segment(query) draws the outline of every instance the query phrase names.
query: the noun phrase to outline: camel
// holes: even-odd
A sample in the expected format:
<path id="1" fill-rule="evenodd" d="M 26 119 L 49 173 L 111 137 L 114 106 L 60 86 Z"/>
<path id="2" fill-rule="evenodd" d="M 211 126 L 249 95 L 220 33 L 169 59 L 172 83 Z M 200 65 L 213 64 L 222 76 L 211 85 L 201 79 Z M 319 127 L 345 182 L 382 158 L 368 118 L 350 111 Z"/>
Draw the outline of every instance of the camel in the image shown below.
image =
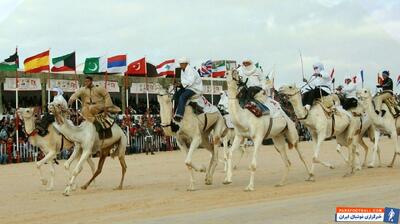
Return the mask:
<path id="1" fill-rule="evenodd" d="M 400 155 L 400 148 L 399 148 L 397 136 L 400 132 L 400 125 L 399 118 L 394 118 L 392 114 L 389 111 L 389 109 L 386 104 L 382 104 L 379 108 L 387 112 L 382 116 L 376 114 L 373 102 L 382 102 L 382 97 L 387 97 L 384 95 L 372 98 L 372 95 L 369 89 L 362 89 L 357 91 L 357 95 L 362 105 L 371 119 L 374 125 L 380 132 L 385 134 L 389 134 L 395 148 L 393 158 L 391 162 L 388 167 L 393 167 L 397 155 Z M 374 161 L 378 149 L 374 147 L 373 157 L 372 161 Z M 379 158 L 380 160 L 380 155 Z"/>
<path id="2" fill-rule="evenodd" d="M 322 142 L 329 136 L 336 136 L 336 140 L 339 145 L 349 148 L 349 166 L 350 170 L 344 175 L 347 176 L 354 174 L 355 170 L 354 164 L 356 153 L 356 145 L 361 125 L 360 119 L 352 119 L 342 111 L 338 111 L 332 114 L 332 116 L 328 116 L 321 103 L 315 103 L 308 112 L 302 104 L 300 89 L 299 89 L 294 85 L 285 85 L 280 88 L 279 91 L 288 98 L 294 109 L 294 111 L 299 121 L 303 123 L 309 130 L 312 136 L 312 140 L 314 144 L 314 152 L 311 169 L 311 176 L 309 181 L 315 181 L 314 169 L 316 164 L 321 164 L 332 169 L 335 167 L 331 164 L 319 159 L 319 154 Z"/>
<path id="3" fill-rule="evenodd" d="M 254 191 L 254 181 L 257 164 L 257 160 L 258 152 L 265 138 L 272 138 L 275 148 L 281 156 L 286 168 L 280 182 L 275 186 L 280 186 L 284 185 L 289 171 L 290 163 L 287 154 L 287 149 L 286 140 L 291 148 L 294 146 L 298 153 L 300 158 L 309 174 L 309 169 L 303 158 L 302 154 L 298 148 L 299 137 L 293 121 L 292 121 L 285 115 L 279 112 L 279 116 L 265 115 L 261 117 L 257 117 L 250 112 L 249 110 L 241 108 L 237 97 L 238 91 L 238 84 L 239 78 L 237 70 L 232 71 L 228 71 L 226 77 L 228 88 L 228 108 L 232 118 L 232 122 L 235 129 L 235 137 L 228 154 L 228 171 L 225 179 L 224 184 L 228 184 L 232 183 L 232 165 L 231 160 L 233 151 L 238 149 L 243 138 L 248 138 L 252 140 L 254 144 L 252 159 L 250 163 L 250 179 L 249 183 L 245 189 L 245 191 Z"/>
<path id="4" fill-rule="evenodd" d="M 157 99 L 160 105 L 160 111 L 161 125 L 166 136 L 175 136 L 176 138 L 178 147 L 187 153 L 185 161 L 186 166 L 190 174 L 190 181 L 187 190 L 192 191 L 196 190 L 194 179 L 194 172 L 206 172 L 205 183 L 207 185 L 211 185 L 213 181 L 213 177 L 218 161 L 218 147 L 222 137 L 225 135 L 227 128 L 223 118 L 219 111 L 212 113 L 203 113 L 199 115 L 195 114 L 190 106 L 186 106 L 183 119 L 178 124 L 172 121 L 173 117 L 173 109 L 171 95 L 164 89 L 160 87 Z M 209 165 L 207 169 L 203 164 L 201 167 L 193 163 L 192 159 L 194 151 L 200 147 L 203 147 L 211 153 L 211 157 Z M 209 142 L 209 137 L 212 132 L 212 143 Z M 180 129 L 176 131 L 172 130 L 176 128 Z"/>
<path id="5" fill-rule="evenodd" d="M 53 102 L 48 105 L 50 111 L 55 115 L 56 122 L 52 125 L 61 133 L 69 139 L 80 145 L 80 148 L 73 151 L 82 150 L 78 163 L 74 169 L 71 177 L 62 195 L 69 196 L 73 185 L 74 185 L 77 176 L 81 171 L 83 162 L 87 160 L 89 156 L 95 153 L 100 149 L 100 156 L 97 169 L 90 180 L 84 185 L 81 187 L 84 191 L 96 177 L 101 173 L 106 158 L 110 153 L 112 158 L 118 156 L 122 170 L 122 174 L 119 186 L 115 190 L 121 190 L 122 188 L 127 166 L 125 160 L 125 154 L 127 142 L 127 138 L 124 132 L 117 124 L 113 124 L 112 129 L 112 137 L 106 139 L 100 140 L 94 124 L 88 121 L 84 121 L 78 126 L 74 126 L 73 122 L 66 117 L 69 113 L 68 108 L 63 108 L 62 104 L 55 102 Z M 72 159 L 80 153 L 75 154 L 71 155 Z"/>
<path id="6" fill-rule="evenodd" d="M 45 157 L 36 163 L 36 167 L 39 171 L 41 181 L 43 185 L 48 185 L 46 189 L 50 191 L 54 189 L 54 180 L 55 172 L 53 159 L 55 159 L 57 154 L 59 154 L 62 148 L 66 148 L 70 149 L 75 146 L 74 143 L 65 138 L 64 136 L 57 132 L 53 125 L 49 125 L 48 129 L 48 133 L 45 137 L 40 136 L 35 128 L 35 122 L 37 119 L 37 115 L 34 108 L 19 108 L 17 111 L 17 115 L 23 119 L 24 125 L 24 130 L 28 137 L 28 141 L 34 146 L 39 147 L 41 151 L 45 154 Z M 43 164 L 50 162 L 50 182 L 44 176 L 41 168 Z M 95 170 L 95 166 L 90 156 L 87 161 L 93 173 Z"/>

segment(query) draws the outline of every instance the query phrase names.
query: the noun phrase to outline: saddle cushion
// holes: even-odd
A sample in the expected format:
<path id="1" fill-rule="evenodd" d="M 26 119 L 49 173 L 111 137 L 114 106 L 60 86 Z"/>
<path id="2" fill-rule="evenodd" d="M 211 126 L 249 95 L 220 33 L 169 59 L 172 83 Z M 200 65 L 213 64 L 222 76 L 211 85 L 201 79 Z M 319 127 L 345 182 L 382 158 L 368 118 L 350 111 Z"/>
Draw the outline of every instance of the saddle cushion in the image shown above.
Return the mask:
<path id="1" fill-rule="evenodd" d="M 103 113 L 101 113 L 96 115 L 95 116 L 95 121 L 92 123 L 94 124 L 99 135 L 100 140 L 101 139 L 105 139 L 110 138 L 112 137 L 112 133 L 111 129 L 115 121 L 115 118 L 112 117 Z"/>
<path id="2" fill-rule="evenodd" d="M 218 108 L 210 103 L 204 96 L 195 95 L 195 96 L 190 99 L 188 103 L 188 105 L 192 106 L 193 109 L 196 114 L 206 113 L 213 113 L 218 112 Z M 197 113 L 196 112 L 197 110 Z"/>

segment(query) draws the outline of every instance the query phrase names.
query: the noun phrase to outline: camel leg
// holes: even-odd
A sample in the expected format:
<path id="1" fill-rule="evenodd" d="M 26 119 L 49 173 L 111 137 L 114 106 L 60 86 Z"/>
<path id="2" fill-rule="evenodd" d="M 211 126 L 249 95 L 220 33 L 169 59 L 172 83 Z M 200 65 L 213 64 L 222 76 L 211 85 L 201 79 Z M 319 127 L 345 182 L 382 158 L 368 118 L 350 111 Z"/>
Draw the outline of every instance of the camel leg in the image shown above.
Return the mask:
<path id="1" fill-rule="evenodd" d="M 81 150 L 82 150 L 80 145 L 76 143 L 75 143 L 73 151 L 71 155 L 68 160 L 64 163 L 64 168 L 67 170 L 69 170 L 71 163 L 80 156 L 81 152 Z"/>
<path id="2" fill-rule="evenodd" d="M 294 146 L 297 152 L 300 159 L 304 165 L 309 176 L 308 178 L 312 177 L 311 176 L 311 174 L 310 169 L 305 160 L 303 155 L 298 146 L 298 142 L 297 144 L 296 142 Z"/>
<path id="3" fill-rule="evenodd" d="M 345 162 L 346 163 L 350 162 L 347 160 L 349 159 L 345 157 L 347 156 L 343 153 L 342 146 L 339 144 L 337 144 L 336 150 Z"/>
<path id="4" fill-rule="evenodd" d="M 75 180 L 78 174 L 81 172 L 83 163 L 86 161 L 91 154 L 91 150 L 93 146 L 94 145 L 88 144 L 87 149 L 86 151 L 82 152 L 82 154 L 73 172 L 69 182 L 66 187 L 63 194 L 65 196 L 69 196 L 70 194 L 71 189 L 75 182 Z"/>
<path id="5" fill-rule="evenodd" d="M 211 157 L 210 161 L 209 166 L 206 172 L 205 184 L 207 185 L 211 185 L 213 181 L 213 175 L 218 162 L 218 151 L 215 147 L 215 145 L 210 144 L 206 144 L 206 149 L 211 153 Z M 203 139 L 203 141 L 207 141 L 207 139 Z"/>
<path id="6" fill-rule="evenodd" d="M 54 185 L 55 171 L 54 163 L 52 160 L 50 163 L 50 181 L 49 185 L 46 190 L 50 191 L 54 189 Z"/>
<path id="7" fill-rule="evenodd" d="M 343 176 L 345 177 L 353 175 L 355 171 L 355 167 L 356 153 L 357 153 L 356 150 L 357 150 L 356 143 L 353 142 L 349 147 L 349 172 L 348 172 Z"/>
<path id="8" fill-rule="evenodd" d="M 362 164 L 362 167 L 365 167 L 363 168 L 367 167 L 368 153 L 369 149 L 368 151 L 368 147 L 362 137 L 361 135 L 359 139 L 359 144 L 361 145 L 364 150 L 365 154 L 364 156 L 364 160 Z"/>
<path id="9" fill-rule="evenodd" d="M 92 174 L 93 176 L 96 170 L 95 164 L 92 159 L 92 156 L 89 156 L 87 160 L 87 162 L 92 172 Z M 94 183 L 95 183 L 94 179 L 93 182 Z"/>
<path id="10" fill-rule="evenodd" d="M 272 138 L 273 140 L 275 149 L 277 150 L 280 155 L 285 166 L 285 170 L 281 179 L 279 183 L 276 185 L 274 186 L 283 186 L 285 183 L 287 179 L 287 174 L 288 176 L 290 166 L 290 162 L 287 155 L 287 148 L 285 140 L 285 136 L 281 135 L 273 138 Z"/>
<path id="11" fill-rule="evenodd" d="M 326 135 L 322 134 L 317 136 L 318 135 L 313 136 L 314 148 L 314 153 L 312 162 L 310 178 L 309 177 L 308 181 L 315 181 L 314 174 L 315 165 L 318 164 L 318 163 L 323 165 L 332 169 L 334 168 L 334 166 L 326 162 L 319 160 L 319 153 L 321 144 L 324 140 Z M 325 133 L 325 131 L 322 131 L 322 133 Z"/>
<path id="12" fill-rule="evenodd" d="M 380 152 L 378 144 L 379 144 L 380 132 L 378 131 L 374 131 L 374 144 L 373 149 L 371 162 L 369 163 L 368 168 L 373 168 L 375 165 L 376 157 L 378 154 L 379 166 L 381 166 L 381 161 Z"/>
<path id="13" fill-rule="evenodd" d="M 238 135 L 235 135 L 234 140 L 229 150 L 228 149 L 227 162 L 227 170 L 225 178 L 223 182 L 223 184 L 228 184 L 232 183 L 232 157 L 233 151 L 237 150 L 240 146 L 241 142 L 243 139 L 244 138 Z"/>
<path id="14" fill-rule="evenodd" d="M 224 159 L 223 157 L 224 167 L 224 172 L 228 172 L 227 171 L 228 166 L 227 168 L 228 149 L 229 139 L 226 137 L 224 137 L 223 140 L 223 151 Z"/>
<path id="15" fill-rule="evenodd" d="M 240 155 L 239 159 L 236 164 L 237 165 L 233 165 L 235 166 L 232 168 L 236 170 L 238 167 L 243 157 L 245 152 L 246 152 L 246 147 L 245 145 L 241 143 L 239 148 L 240 150 Z M 242 141 L 243 143 L 243 140 Z"/>
<path id="16" fill-rule="evenodd" d="M 127 168 L 126 162 L 125 159 L 125 155 L 123 155 L 119 157 L 120 164 L 121 166 L 121 170 L 122 174 L 121 179 L 119 186 L 114 189 L 116 190 L 122 190 L 123 186 L 124 179 Z"/>
<path id="17" fill-rule="evenodd" d="M 101 153 L 98 163 L 97 169 L 91 178 L 86 184 L 81 187 L 81 189 L 86 190 L 87 188 L 94 179 L 102 172 L 102 170 L 105 160 L 107 156 L 105 153 Z"/>
<path id="18" fill-rule="evenodd" d="M 392 130 L 391 138 L 393 139 L 393 144 L 395 144 L 395 150 L 392 161 L 391 162 L 388 166 L 388 167 L 392 168 L 394 165 L 396 158 L 397 155 L 400 155 L 400 150 L 398 144 L 398 138 L 397 133 L 395 128 L 393 132 Z"/>
<path id="19" fill-rule="evenodd" d="M 254 148 L 252 159 L 250 166 L 250 180 L 248 185 L 245 189 L 245 191 L 254 191 L 254 179 L 257 165 L 257 161 L 258 151 L 262 143 L 263 137 L 259 136 L 255 136 L 257 137 L 253 138 Z"/>
<path id="20" fill-rule="evenodd" d="M 43 173 L 42 168 L 41 170 L 42 165 L 50 161 L 50 160 L 54 158 L 55 154 L 55 152 L 53 151 L 48 151 L 50 152 L 46 154 L 44 158 L 36 163 L 36 167 L 39 171 L 40 177 L 41 183 L 42 181 L 42 185 L 47 185 L 48 181 L 44 176 Z"/>

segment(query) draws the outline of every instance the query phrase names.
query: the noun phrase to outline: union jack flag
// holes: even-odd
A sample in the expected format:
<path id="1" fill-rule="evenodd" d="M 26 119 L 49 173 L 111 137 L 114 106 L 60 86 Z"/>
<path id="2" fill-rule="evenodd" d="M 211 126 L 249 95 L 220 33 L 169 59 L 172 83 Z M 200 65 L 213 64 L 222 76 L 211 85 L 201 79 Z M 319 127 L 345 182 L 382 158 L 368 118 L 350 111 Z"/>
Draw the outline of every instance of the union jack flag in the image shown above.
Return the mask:
<path id="1" fill-rule="evenodd" d="M 207 62 L 202 63 L 200 69 L 199 68 L 200 72 L 200 76 L 205 77 L 209 77 L 212 73 L 212 61 L 210 60 L 205 61 Z"/>

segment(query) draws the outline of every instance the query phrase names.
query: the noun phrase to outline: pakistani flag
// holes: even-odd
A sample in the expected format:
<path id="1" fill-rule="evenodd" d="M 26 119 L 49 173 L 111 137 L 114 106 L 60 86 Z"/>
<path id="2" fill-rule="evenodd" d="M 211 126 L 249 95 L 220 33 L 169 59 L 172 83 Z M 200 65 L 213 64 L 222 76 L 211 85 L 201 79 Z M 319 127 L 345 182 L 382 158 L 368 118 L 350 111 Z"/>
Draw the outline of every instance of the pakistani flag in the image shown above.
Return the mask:
<path id="1" fill-rule="evenodd" d="M 75 52 L 62 56 L 58 57 L 52 59 L 53 66 L 51 69 L 52 72 L 71 71 L 75 71 L 76 66 L 75 61 Z"/>
<path id="2" fill-rule="evenodd" d="M 94 57 L 92 58 L 86 58 L 84 68 L 84 74 L 96 74 L 104 72 L 106 72 L 107 68 L 107 62 L 105 58 L 103 57 Z"/>
<path id="3" fill-rule="evenodd" d="M 1 62 L 0 65 L 0 71 L 17 71 L 17 70 L 19 66 L 19 58 L 16 50 L 15 54 L 12 55 L 8 58 L 3 61 L 5 62 Z"/>

